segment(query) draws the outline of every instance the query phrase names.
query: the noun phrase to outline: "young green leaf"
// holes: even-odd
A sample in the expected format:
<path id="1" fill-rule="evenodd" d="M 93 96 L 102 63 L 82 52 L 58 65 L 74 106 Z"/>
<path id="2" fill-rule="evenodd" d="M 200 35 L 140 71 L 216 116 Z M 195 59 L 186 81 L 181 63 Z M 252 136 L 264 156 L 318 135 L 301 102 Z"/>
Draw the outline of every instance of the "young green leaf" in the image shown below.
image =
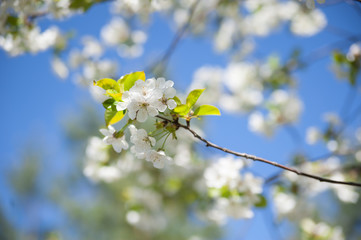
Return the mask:
<path id="1" fill-rule="evenodd" d="M 94 82 L 94 85 L 98 86 L 104 89 L 105 90 L 113 89 L 114 90 L 118 92 L 120 91 L 120 87 L 118 83 L 114 80 L 109 78 L 106 78 L 102 79 L 98 81 Z"/>
<path id="2" fill-rule="evenodd" d="M 195 117 L 196 116 L 211 115 L 221 115 L 221 114 L 218 108 L 214 106 L 210 105 L 201 105 L 201 106 L 197 108 L 194 112 Z"/>
<path id="3" fill-rule="evenodd" d="M 333 58 L 334 60 L 337 64 L 341 64 L 347 62 L 347 59 L 345 55 L 337 51 L 336 50 L 333 54 Z"/>
<path id="4" fill-rule="evenodd" d="M 109 108 L 105 111 L 104 115 L 106 126 L 114 124 L 118 122 L 124 117 L 125 113 L 125 111 L 118 111 L 114 108 Z"/>
<path id="5" fill-rule="evenodd" d="M 114 99 L 108 99 L 106 100 L 102 103 L 104 108 L 107 109 L 113 106 L 113 105 L 115 101 Z"/>
<path id="6" fill-rule="evenodd" d="M 180 104 L 182 105 L 178 105 L 176 108 L 175 107 L 173 111 L 179 114 L 180 115 L 187 115 L 190 109 L 186 104 Z"/>
<path id="7" fill-rule="evenodd" d="M 190 110 L 193 106 L 194 106 L 198 99 L 205 89 L 196 89 L 192 91 L 188 94 L 186 101 L 186 103 Z"/>
<path id="8" fill-rule="evenodd" d="M 134 84 L 137 80 L 140 80 L 145 81 L 145 73 L 142 71 L 138 71 L 140 72 L 135 72 L 128 74 L 125 75 L 121 77 L 118 81 L 118 82 L 122 87 L 123 85 L 123 91 L 128 91 Z"/>
<path id="9" fill-rule="evenodd" d="M 180 100 L 177 96 L 174 96 L 173 98 L 177 105 L 181 105 L 182 104 Z"/>
<path id="10" fill-rule="evenodd" d="M 122 97 L 122 93 L 115 91 L 117 90 L 112 89 L 108 89 L 107 91 L 106 89 L 106 94 L 111 97 L 115 100 L 117 101 L 121 101 Z"/>
<path id="11" fill-rule="evenodd" d="M 267 199 L 262 195 L 258 195 L 259 199 L 259 201 L 254 205 L 257 207 L 262 208 L 267 206 Z"/>

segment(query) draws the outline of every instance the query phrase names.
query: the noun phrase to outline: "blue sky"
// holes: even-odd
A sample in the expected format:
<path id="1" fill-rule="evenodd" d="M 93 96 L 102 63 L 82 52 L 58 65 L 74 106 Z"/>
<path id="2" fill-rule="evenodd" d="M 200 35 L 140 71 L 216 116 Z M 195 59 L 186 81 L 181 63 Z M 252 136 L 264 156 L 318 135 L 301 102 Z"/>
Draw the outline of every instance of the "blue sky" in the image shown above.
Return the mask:
<path id="1" fill-rule="evenodd" d="M 69 158 L 68 148 L 65 144 L 62 123 L 64 116 L 76 113 L 82 102 L 96 103 L 91 99 L 86 90 L 79 88 L 71 80 L 61 81 L 53 74 L 49 64 L 52 54 L 48 51 L 34 55 L 28 54 L 17 57 L 10 57 L 0 50 L 0 106 L 2 113 L 0 120 L 1 131 L 0 140 L 0 203 L 8 214 L 13 217 L 19 213 L 9 206 L 14 197 L 5 179 L 5 173 L 22 163 L 16 160 L 21 156 L 24 146 L 30 143 L 44 149 L 49 167 L 59 166 L 58 162 Z M 220 117 L 211 117 L 207 124 L 207 137 L 220 145 L 239 151 L 257 155 L 282 163 L 286 162 L 291 153 L 302 148 L 314 155 L 323 154 L 325 150 L 321 147 L 312 148 L 295 144 L 285 130 L 280 129 L 272 139 L 267 139 L 249 132 L 247 128 L 247 120 L 245 116 L 224 114 Z M 299 82 L 300 97 L 304 100 L 304 112 L 296 128 L 304 138 L 305 128 L 312 125 L 322 126 L 322 112 L 339 111 L 348 91 L 348 84 L 335 80 L 330 70 L 330 56 L 314 63 L 304 71 L 295 72 Z M 211 42 L 207 39 L 199 37 L 187 37 L 180 43 L 169 64 L 171 75 L 177 88 L 185 90 L 188 86 L 195 69 L 203 65 L 215 65 L 226 66 L 227 55 L 218 55 L 213 52 Z M 309 39 L 293 36 L 282 29 L 265 39 L 257 39 L 256 57 L 264 57 L 272 53 L 278 53 L 284 58 L 288 55 L 294 46 L 302 47 L 302 53 L 306 54 L 343 38 L 328 31 Z M 130 61 L 120 60 L 121 66 L 119 76 L 131 71 L 141 70 L 155 57 L 164 51 L 164 46 L 168 46 L 173 36 L 172 30 L 162 17 L 156 16 L 149 27 L 149 39 L 146 46 L 145 58 Z M 55 24 L 65 31 L 75 28 L 78 36 L 87 34 L 99 36 L 100 27 L 112 19 L 108 12 L 108 4 L 102 4 L 92 9 L 85 15 L 80 15 Z M 354 33 L 359 33 L 361 18 L 355 6 L 344 4 L 337 5 L 323 8 L 327 14 L 330 26 Z M 266 239 L 270 238 L 262 213 L 257 212 L 255 222 L 241 221 L 230 224 L 230 234 L 226 239 L 237 239 L 245 227 L 246 239 Z M 265 177 L 279 170 L 256 162 L 253 169 L 257 173 Z M 43 20 L 42 27 L 55 23 L 51 20 Z M 71 41 L 71 46 L 79 45 L 79 37 Z M 220 152 L 207 149 L 211 154 Z M 342 49 L 347 50 L 347 42 Z M 110 57 L 114 53 L 108 52 Z"/>

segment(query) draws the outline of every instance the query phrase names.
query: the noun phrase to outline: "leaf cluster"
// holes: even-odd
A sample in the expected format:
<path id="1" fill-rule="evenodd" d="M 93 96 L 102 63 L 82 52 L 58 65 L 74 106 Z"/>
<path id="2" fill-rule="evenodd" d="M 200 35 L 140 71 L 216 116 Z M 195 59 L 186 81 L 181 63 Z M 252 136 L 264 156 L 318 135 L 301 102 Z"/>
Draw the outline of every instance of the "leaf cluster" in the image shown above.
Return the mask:
<path id="1" fill-rule="evenodd" d="M 110 98 L 103 102 L 103 106 L 105 110 L 104 116 L 106 125 L 111 125 L 116 123 L 120 121 L 126 114 L 126 110 L 121 111 L 117 111 L 116 106 L 117 103 L 122 101 L 122 96 L 125 91 L 129 91 L 134 85 L 136 81 L 140 80 L 145 81 L 146 77 L 144 71 L 139 71 L 127 74 L 116 80 L 109 78 L 104 78 L 98 81 L 94 81 L 94 85 L 99 87 L 105 90 L 105 95 Z M 188 94 L 185 105 L 183 104 L 177 96 L 173 98 L 177 104 L 177 107 L 171 111 L 171 115 L 186 119 L 188 121 L 192 118 L 209 115 L 220 115 L 220 111 L 217 107 L 210 105 L 201 105 L 194 109 L 194 105 L 195 106 L 199 98 L 205 89 L 195 89 Z"/>

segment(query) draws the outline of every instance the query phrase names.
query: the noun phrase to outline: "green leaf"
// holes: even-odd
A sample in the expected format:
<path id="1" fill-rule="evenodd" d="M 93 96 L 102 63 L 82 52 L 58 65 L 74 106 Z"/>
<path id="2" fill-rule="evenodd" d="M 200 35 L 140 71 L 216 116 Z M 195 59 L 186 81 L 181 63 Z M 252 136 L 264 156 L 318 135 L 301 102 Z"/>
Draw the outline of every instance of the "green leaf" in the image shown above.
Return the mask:
<path id="1" fill-rule="evenodd" d="M 123 85 L 123 91 L 128 91 L 134 84 L 137 80 L 140 80 L 145 81 L 145 73 L 142 71 L 138 71 L 140 72 L 135 72 L 122 76 L 118 81 L 118 82 L 122 87 Z"/>
<path id="2" fill-rule="evenodd" d="M 15 16 L 10 15 L 6 18 L 5 23 L 8 25 L 12 27 L 17 27 L 20 23 L 21 22 L 20 18 L 19 18 Z"/>
<path id="3" fill-rule="evenodd" d="M 113 105 L 115 101 L 114 99 L 108 99 L 106 100 L 102 103 L 104 108 L 107 109 L 113 106 Z"/>
<path id="4" fill-rule="evenodd" d="M 105 90 L 113 89 L 114 90 L 118 92 L 120 92 L 120 87 L 118 83 L 114 80 L 109 78 L 106 78 L 102 79 L 98 81 L 94 82 L 94 85 L 98 86 L 104 89 Z"/>
<path id="5" fill-rule="evenodd" d="M 88 10 L 95 2 L 90 0 L 72 0 L 70 3 L 69 8 L 72 9 L 82 9 L 84 12 Z"/>
<path id="6" fill-rule="evenodd" d="M 106 126 L 114 124 L 118 122 L 124 117 L 125 113 L 125 111 L 117 111 L 114 106 L 113 108 L 110 108 L 106 109 L 104 116 L 105 120 Z"/>
<path id="7" fill-rule="evenodd" d="M 122 97 L 122 93 L 120 93 L 113 89 L 108 89 L 106 92 L 107 95 L 111 97 L 115 100 L 117 101 L 121 101 Z"/>
<path id="8" fill-rule="evenodd" d="M 262 208 L 267 206 L 267 199 L 262 195 L 258 195 L 260 199 L 255 205 L 257 207 Z"/>
<path id="9" fill-rule="evenodd" d="M 347 62 L 347 59 L 345 55 L 337 51 L 336 50 L 333 54 L 333 58 L 334 60 L 337 64 L 341 64 Z"/>
<path id="10" fill-rule="evenodd" d="M 175 101 L 177 105 L 181 105 L 182 104 L 180 100 L 177 96 L 174 96 L 173 98 Z"/>
<path id="11" fill-rule="evenodd" d="M 198 99 L 205 89 L 196 89 L 192 91 L 188 94 L 186 101 L 186 103 L 190 110 L 193 106 L 194 106 Z"/>
<path id="12" fill-rule="evenodd" d="M 209 115 L 221 115 L 221 114 L 218 108 L 214 106 L 210 105 L 201 105 L 201 106 L 197 108 L 194 112 L 195 117 L 196 116 Z"/>
<path id="13" fill-rule="evenodd" d="M 355 64 L 351 64 L 349 72 L 349 76 L 348 78 L 351 85 L 355 86 L 357 77 L 359 70 L 359 69 Z"/>
<path id="14" fill-rule="evenodd" d="M 187 115 L 190 109 L 188 106 L 189 105 L 184 104 L 180 104 L 182 105 L 178 105 L 176 108 L 175 107 L 173 111 L 181 115 Z"/>

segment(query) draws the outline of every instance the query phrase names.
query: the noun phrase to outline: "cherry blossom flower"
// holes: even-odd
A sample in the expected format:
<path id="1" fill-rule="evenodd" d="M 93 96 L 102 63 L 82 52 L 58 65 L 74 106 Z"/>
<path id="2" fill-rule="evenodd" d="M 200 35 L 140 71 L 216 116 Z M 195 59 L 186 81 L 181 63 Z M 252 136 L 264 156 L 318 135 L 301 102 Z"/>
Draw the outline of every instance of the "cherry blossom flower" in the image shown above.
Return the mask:
<path id="1" fill-rule="evenodd" d="M 104 142 L 109 145 L 112 145 L 115 151 L 119 153 L 123 149 L 128 149 L 129 146 L 125 139 L 125 136 L 119 137 L 120 138 L 115 137 L 116 130 L 110 125 L 109 124 L 108 129 L 100 129 L 100 132 L 105 136 L 103 139 Z"/>
<path id="2" fill-rule="evenodd" d="M 146 161 L 152 162 L 155 168 L 163 168 L 165 164 L 165 162 L 170 161 L 171 161 L 171 159 L 168 155 L 167 157 L 163 151 L 159 151 L 151 150 L 146 152 L 145 157 Z"/>

